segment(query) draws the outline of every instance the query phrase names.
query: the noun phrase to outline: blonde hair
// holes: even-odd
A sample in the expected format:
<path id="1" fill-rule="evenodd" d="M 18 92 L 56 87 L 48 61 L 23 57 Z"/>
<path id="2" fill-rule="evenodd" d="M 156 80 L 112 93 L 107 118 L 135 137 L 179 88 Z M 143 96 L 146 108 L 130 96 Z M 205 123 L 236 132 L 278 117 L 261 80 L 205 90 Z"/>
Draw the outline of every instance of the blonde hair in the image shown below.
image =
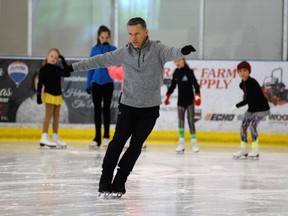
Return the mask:
<path id="1" fill-rule="evenodd" d="M 52 48 L 48 51 L 47 55 L 49 55 L 50 52 L 53 51 L 57 52 L 59 57 L 60 55 L 60 51 L 56 48 Z M 44 65 L 47 64 L 47 57 L 46 57 L 43 63 Z"/>

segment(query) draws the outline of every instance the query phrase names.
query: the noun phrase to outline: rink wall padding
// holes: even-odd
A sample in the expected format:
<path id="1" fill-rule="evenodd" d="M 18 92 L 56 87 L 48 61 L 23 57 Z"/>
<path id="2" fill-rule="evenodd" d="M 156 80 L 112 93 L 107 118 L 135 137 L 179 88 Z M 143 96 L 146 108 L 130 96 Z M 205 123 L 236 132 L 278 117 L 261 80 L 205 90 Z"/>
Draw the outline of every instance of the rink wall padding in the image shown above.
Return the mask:
<path id="1" fill-rule="evenodd" d="M 238 133 L 247 107 L 239 108 L 232 112 L 231 107 L 242 100 L 243 92 L 239 87 L 241 80 L 237 73 L 237 65 L 240 61 L 192 60 L 187 60 L 188 65 L 192 68 L 201 88 L 201 105 L 195 108 L 195 125 L 197 131 L 208 131 L 212 133 L 208 136 L 201 136 L 206 140 L 217 140 L 221 138 L 222 134 L 226 137 L 231 135 L 229 132 L 235 133 L 235 141 L 239 138 Z M 36 94 L 34 82 L 37 80 L 37 72 L 42 65 L 44 58 L 21 57 L 0 57 L 0 127 L 8 128 L 7 124 L 14 126 L 18 125 L 24 128 L 34 128 L 26 125 L 29 124 L 42 124 L 45 114 L 45 104 L 37 105 L 36 100 Z M 276 134 L 287 134 L 288 118 L 288 66 L 287 61 L 249 61 L 253 70 L 251 76 L 257 80 L 269 102 L 271 114 L 262 120 L 259 129 L 259 133 Z M 65 77 L 62 81 L 62 93 L 64 101 L 61 106 L 60 115 L 60 123 L 65 128 L 78 128 L 88 127 L 93 128 L 94 118 L 93 104 L 91 96 L 85 91 L 85 87 L 87 79 L 87 72 L 81 72 L 72 73 L 70 77 Z M 155 125 L 155 130 L 164 131 L 169 131 L 163 137 L 159 135 L 161 139 L 168 137 L 167 140 L 177 137 L 177 131 L 178 119 L 177 110 L 178 90 L 171 95 L 169 106 L 160 105 L 160 116 Z M 163 84 L 161 87 L 161 97 L 163 101 L 167 90 L 170 85 L 176 66 L 172 60 L 164 65 L 163 74 Z M 117 120 L 119 99 L 121 92 L 122 85 L 121 81 L 115 79 L 113 96 L 111 106 L 111 124 L 114 126 Z M 69 59 L 67 64 L 70 64 L 81 59 Z M 218 133 L 214 134 L 215 131 L 224 133 Z M 115 74 L 118 73 L 116 69 Z"/>
<path id="2" fill-rule="evenodd" d="M 20 128 L 0 128 L 0 140 L 5 141 L 33 141 L 37 142 L 41 138 L 42 128 L 26 128 L 22 127 Z M 239 133 L 227 132 L 211 132 L 197 131 L 197 139 L 199 143 L 216 144 L 221 144 L 226 145 L 233 144 L 240 142 L 240 137 Z M 94 128 L 59 128 L 59 134 L 63 140 L 67 141 L 80 142 L 88 142 L 92 140 L 94 135 Z M 178 132 L 174 131 L 154 130 L 150 135 L 147 142 L 152 143 L 162 144 L 169 143 L 177 143 L 178 139 Z M 273 134 L 259 133 L 259 142 L 263 145 L 281 145 L 288 146 L 288 134 Z M 186 132 L 185 137 L 188 142 L 190 137 L 189 132 Z M 112 138 L 114 133 L 114 129 L 112 129 L 110 135 Z M 50 136 L 52 133 L 51 128 L 49 132 Z M 251 142 L 250 135 L 248 141 Z"/>

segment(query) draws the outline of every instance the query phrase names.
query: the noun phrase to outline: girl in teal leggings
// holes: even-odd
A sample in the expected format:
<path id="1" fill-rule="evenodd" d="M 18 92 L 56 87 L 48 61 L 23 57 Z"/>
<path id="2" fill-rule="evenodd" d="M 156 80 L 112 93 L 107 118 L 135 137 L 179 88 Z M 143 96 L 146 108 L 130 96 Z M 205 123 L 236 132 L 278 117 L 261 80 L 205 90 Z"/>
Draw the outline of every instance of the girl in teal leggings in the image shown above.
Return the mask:
<path id="1" fill-rule="evenodd" d="M 193 150 L 196 154 L 199 150 L 196 138 L 196 133 L 194 117 L 195 113 L 194 111 L 195 105 L 198 106 L 201 104 L 200 89 L 199 85 L 193 71 L 189 66 L 184 57 L 174 61 L 177 67 L 173 75 L 172 79 L 171 84 L 168 89 L 164 103 L 167 105 L 169 104 L 170 95 L 174 92 L 174 90 L 178 85 L 178 99 L 177 103 L 178 115 L 178 123 L 179 139 L 179 143 L 176 149 L 176 152 L 184 152 L 185 148 L 185 142 L 184 135 L 185 131 L 184 127 L 185 123 L 185 113 L 187 110 L 187 116 L 188 124 L 190 129 L 191 143 Z"/>

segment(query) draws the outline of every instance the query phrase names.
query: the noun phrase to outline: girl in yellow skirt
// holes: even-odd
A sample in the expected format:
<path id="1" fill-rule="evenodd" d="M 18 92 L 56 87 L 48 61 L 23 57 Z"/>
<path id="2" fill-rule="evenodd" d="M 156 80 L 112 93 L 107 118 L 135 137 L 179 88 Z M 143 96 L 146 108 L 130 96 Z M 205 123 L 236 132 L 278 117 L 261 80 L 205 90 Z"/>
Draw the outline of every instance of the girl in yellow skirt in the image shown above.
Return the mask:
<path id="1" fill-rule="evenodd" d="M 51 48 L 48 53 L 43 66 L 41 67 L 39 75 L 39 79 L 37 89 L 37 104 L 45 103 L 45 115 L 43 124 L 42 135 L 40 142 L 40 146 L 42 147 L 46 146 L 50 147 L 67 148 L 66 143 L 62 142 L 59 137 L 58 132 L 60 112 L 61 105 L 63 101 L 61 87 L 61 76 L 60 72 L 62 69 L 57 64 L 60 58 L 64 68 L 67 64 L 64 57 L 60 55 L 59 49 Z M 48 135 L 48 131 L 51 118 L 53 118 L 52 128 L 53 132 L 52 137 L 52 142 Z M 70 74 L 67 75 L 70 76 Z"/>

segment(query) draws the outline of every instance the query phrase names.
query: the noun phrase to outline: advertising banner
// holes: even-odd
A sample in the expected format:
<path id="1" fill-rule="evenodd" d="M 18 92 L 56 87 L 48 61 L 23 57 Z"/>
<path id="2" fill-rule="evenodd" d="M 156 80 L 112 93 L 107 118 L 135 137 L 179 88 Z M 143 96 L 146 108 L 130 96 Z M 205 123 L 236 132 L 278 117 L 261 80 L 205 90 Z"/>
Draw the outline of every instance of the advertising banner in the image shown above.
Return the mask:
<path id="1" fill-rule="evenodd" d="M 38 105 L 36 102 L 36 92 L 39 70 L 43 64 L 43 59 L 12 59 L 0 58 L 0 122 L 36 123 L 42 123 L 45 115 L 45 104 Z M 92 98 L 86 91 L 86 78 L 87 72 L 76 72 L 71 74 L 72 77 L 62 78 L 62 89 L 64 102 L 61 106 L 60 117 L 60 123 L 73 123 L 90 124 L 94 122 L 94 112 Z M 111 123 L 113 124 L 117 122 L 118 103 L 121 90 L 121 82 L 115 79 L 113 96 L 111 106 Z M 72 64 L 75 61 L 67 61 L 68 64 Z"/>
<path id="2" fill-rule="evenodd" d="M 197 61 L 187 60 L 188 64 L 193 70 L 200 86 L 202 101 L 201 106 L 195 108 L 197 117 L 196 129 L 200 131 L 227 131 L 236 132 L 240 130 L 241 121 L 245 112 L 249 108 L 246 106 L 242 107 L 232 112 L 231 110 L 232 106 L 243 100 L 243 92 L 239 87 L 241 80 L 238 75 L 236 68 L 239 61 Z M 250 76 L 256 79 L 262 88 L 265 95 L 268 99 L 271 110 L 271 115 L 266 117 L 259 125 L 259 131 L 270 133 L 287 133 L 288 129 L 288 64 L 285 62 L 262 62 L 250 61 L 252 69 Z M 171 102 L 169 106 L 162 105 L 160 118 L 155 125 L 157 129 L 175 130 L 178 128 L 177 113 L 177 90 L 171 95 Z M 165 64 L 164 73 L 164 84 L 162 88 L 162 94 L 164 99 L 169 84 L 176 66 L 172 61 Z"/>
<path id="3" fill-rule="evenodd" d="M 237 65 L 240 61 L 213 61 L 187 60 L 188 64 L 193 70 L 200 86 L 202 102 L 200 106 L 196 107 L 195 112 L 196 130 L 201 131 L 239 132 L 241 121 L 246 110 L 247 106 L 231 111 L 232 106 L 241 101 L 243 97 L 243 93 L 239 86 L 241 81 L 236 70 Z M 45 111 L 45 105 L 37 105 L 36 98 L 35 84 L 37 81 L 37 73 L 42 65 L 44 59 L 26 59 L 0 58 L 0 122 L 38 123 L 42 123 Z M 285 62 L 277 62 L 251 61 L 252 73 L 249 75 L 257 80 L 269 102 L 271 110 L 271 115 L 266 117 L 259 125 L 259 130 L 266 133 L 287 133 L 288 129 L 288 64 Z M 85 89 L 87 72 L 74 72 L 71 76 L 62 80 L 62 89 L 64 102 L 61 107 L 60 119 L 60 123 L 93 124 L 94 112 L 91 95 L 87 94 Z M 161 104 L 160 115 L 155 127 L 156 130 L 177 130 L 178 126 L 177 109 L 177 88 L 172 95 L 168 106 Z M 117 79 L 123 79 L 123 71 L 119 73 L 119 68 L 115 67 L 111 75 L 114 79 L 114 89 L 111 107 L 111 123 L 115 124 L 117 119 L 118 105 L 119 98 L 121 91 L 121 82 Z M 174 71 L 176 67 L 172 61 L 165 64 L 163 72 L 164 80 L 161 90 L 162 99 L 164 99 Z M 70 64 L 75 61 L 67 61 Z M 186 130 L 188 126 L 186 122 Z"/>

